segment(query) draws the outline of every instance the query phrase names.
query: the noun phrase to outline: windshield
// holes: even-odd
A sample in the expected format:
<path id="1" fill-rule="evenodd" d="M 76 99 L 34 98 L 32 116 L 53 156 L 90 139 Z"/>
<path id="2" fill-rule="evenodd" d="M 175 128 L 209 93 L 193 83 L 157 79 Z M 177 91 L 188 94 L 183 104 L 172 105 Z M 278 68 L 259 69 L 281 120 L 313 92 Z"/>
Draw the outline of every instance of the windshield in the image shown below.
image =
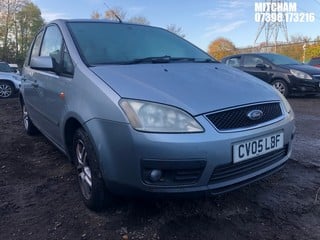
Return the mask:
<path id="1" fill-rule="evenodd" d="M 148 26 L 129 24 L 102 22 L 69 22 L 68 26 L 83 59 L 88 65 L 109 64 L 128 64 L 149 62 L 158 63 L 168 62 L 172 60 L 179 61 L 215 61 L 210 56 L 198 48 L 178 36 L 163 29 Z"/>
<path id="2" fill-rule="evenodd" d="M 0 64 L 0 72 L 12 72 L 12 70 L 9 65 L 10 64 L 8 64 L 4 62 L 3 62 L 1 63 Z"/>
<path id="3" fill-rule="evenodd" d="M 274 64 L 277 65 L 281 65 L 298 64 L 303 64 L 293 59 L 282 55 L 276 54 L 263 54 L 262 56 L 266 58 Z"/>

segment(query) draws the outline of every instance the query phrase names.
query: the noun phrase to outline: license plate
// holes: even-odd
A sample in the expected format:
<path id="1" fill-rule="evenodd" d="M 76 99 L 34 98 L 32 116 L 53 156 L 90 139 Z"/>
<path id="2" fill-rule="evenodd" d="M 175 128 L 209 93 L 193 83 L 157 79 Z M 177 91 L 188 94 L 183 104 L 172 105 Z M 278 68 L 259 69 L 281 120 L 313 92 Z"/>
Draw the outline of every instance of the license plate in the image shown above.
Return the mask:
<path id="1" fill-rule="evenodd" d="M 284 136 L 283 132 L 280 132 L 260 137 L 236 143 L 233 146 L 233 162 L 235 163 L 243 161 L 252 158 L 263 155 L 270 152 L 283 148 L 284 144 Z"/>

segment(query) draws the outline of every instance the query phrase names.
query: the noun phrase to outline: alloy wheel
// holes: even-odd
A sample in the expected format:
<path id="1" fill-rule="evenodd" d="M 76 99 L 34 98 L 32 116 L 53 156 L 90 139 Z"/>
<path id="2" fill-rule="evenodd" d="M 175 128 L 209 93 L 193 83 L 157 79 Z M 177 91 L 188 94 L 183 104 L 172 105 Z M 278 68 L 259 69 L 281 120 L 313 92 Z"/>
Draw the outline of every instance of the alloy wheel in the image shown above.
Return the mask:
<path id="1" fill-rule="evenodd" d="M 78 139 L 76 145 L 75 154 L 76 152 L 77 165 L 78 177 L 80 185 L 81 190 L 83 195 L 86 199 L 90 199 L 91 195 L 92 187 L 92 183 L 91 170 L 89 164 L 88 166 L 88 161 L 87 157 L 88 155 L 85 144 L 84 143 L 81 139 Z"/>
<path id="2" fill-rule="evenodd" d="M 273 87 L 279 91 L 279 92 L 285 96 L 286 96 L 287 92 L 287 86 L 281 81 L 277 81 L 273 83 Z"/>
<path id="3" fill-rule="evenodd" d="M 26 109 L 25 105 L 23 105 L 23 121 L 25 129 L 28 130 L 29 128 L 29 118 L 28 113 Z"/>
<path id="4" fill-rule="evenodd" d="M 3 84 L 0 84 L 0 97 L 3 98 L 7 98 L 11 96 L 12 94 L 12 89 L 10 85 L 5 83 L 1 83 Z"/>

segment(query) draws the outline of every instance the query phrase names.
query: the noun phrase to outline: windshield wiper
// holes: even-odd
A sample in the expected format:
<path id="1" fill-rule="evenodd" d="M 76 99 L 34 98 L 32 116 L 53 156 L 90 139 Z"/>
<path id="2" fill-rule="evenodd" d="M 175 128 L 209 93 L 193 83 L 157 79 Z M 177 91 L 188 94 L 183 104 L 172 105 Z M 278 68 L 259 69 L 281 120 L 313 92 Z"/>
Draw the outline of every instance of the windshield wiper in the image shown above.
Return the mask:
<path id="1" fill-rule="evenodd" d="M 164 55 L 166 56 L 162 56 L 150 57 L 140 58 L 134 59 L 130 61 L 115 62 L 103 63 L 104 64 L 130 64 L 149 63 L 160 63 L 179 62 L 186 62 L 205 63 L 217 63 L 219 62 L 215 60 L 210 58 L 202 58 L 182 57 L 172 57 L 168 55 Z"/>
<path id="2" fill-rule="evenodd" d="M 204 63 L 217 63 L 219 62 L 215 60 L 210 58 L 198 58 L 182 57 L 174 57 L 176 58 L 171 58 L 171 61 L 186 62 Z"/>
<path id="3" fill-rule="evenodd" d="M 214 59 L 208 58 L 204 58 L 202 59 L 196 59 L 195 63 L 196 62 L 207 63 L 220 63 L 220 62 Z"/>
<path id="4" fill-rule="evenodd" d="M 166 55 L 165 56 L 153 57 L 140 58 L 136 59 L 133 60 L 128 62 L 128 64 L 146 63 L 167 63 L 171 61 L 171 57 Z"/>

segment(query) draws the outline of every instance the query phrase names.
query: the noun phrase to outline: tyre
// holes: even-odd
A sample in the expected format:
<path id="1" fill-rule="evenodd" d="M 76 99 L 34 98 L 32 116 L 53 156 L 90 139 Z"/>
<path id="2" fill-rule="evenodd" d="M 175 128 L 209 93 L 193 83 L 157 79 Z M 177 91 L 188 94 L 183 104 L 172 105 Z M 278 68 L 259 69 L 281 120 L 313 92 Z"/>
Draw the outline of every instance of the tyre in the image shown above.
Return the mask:
<path id="1" fill-rule="evenodd" d="M 89 209 L 96 211 L 102 210 L 105 207 L 112 202 L 112 197 L 105 187 L 105 186 L 99 166 L 97 158 L 92 144 L 86 132 L 82 128 L 76 129 L 73 139 L 73 144 L 72 149 L 73 161 L 76 167 L 81 194 L 85 204 Z"/>
<path id="2" fill-rule="evenodd" d="M 289 91 L 287 83 L 284 81 L 279 79 L 274 81 L 273 80 L 272 86 L 276 89 L 283 95 L 286 97 L 288 97 L 289 93 Z"/>
<path id="3" fill-rule="evenodd" d="M 34 135 L 38 133 L 38 129 L 35 127 L 30 118 L 26 107 L 24 103 L 22 103 L 22 111 L 23 123 L 25 130 L 26 131 L 28 135 Z"/>
<path id="4" fill-rule="evenodd" d="M 14 88 L 13 84 L 7 81 L 0 81 L 0 98 L 7 98 L 11 97 L 14 93 Z"/>

